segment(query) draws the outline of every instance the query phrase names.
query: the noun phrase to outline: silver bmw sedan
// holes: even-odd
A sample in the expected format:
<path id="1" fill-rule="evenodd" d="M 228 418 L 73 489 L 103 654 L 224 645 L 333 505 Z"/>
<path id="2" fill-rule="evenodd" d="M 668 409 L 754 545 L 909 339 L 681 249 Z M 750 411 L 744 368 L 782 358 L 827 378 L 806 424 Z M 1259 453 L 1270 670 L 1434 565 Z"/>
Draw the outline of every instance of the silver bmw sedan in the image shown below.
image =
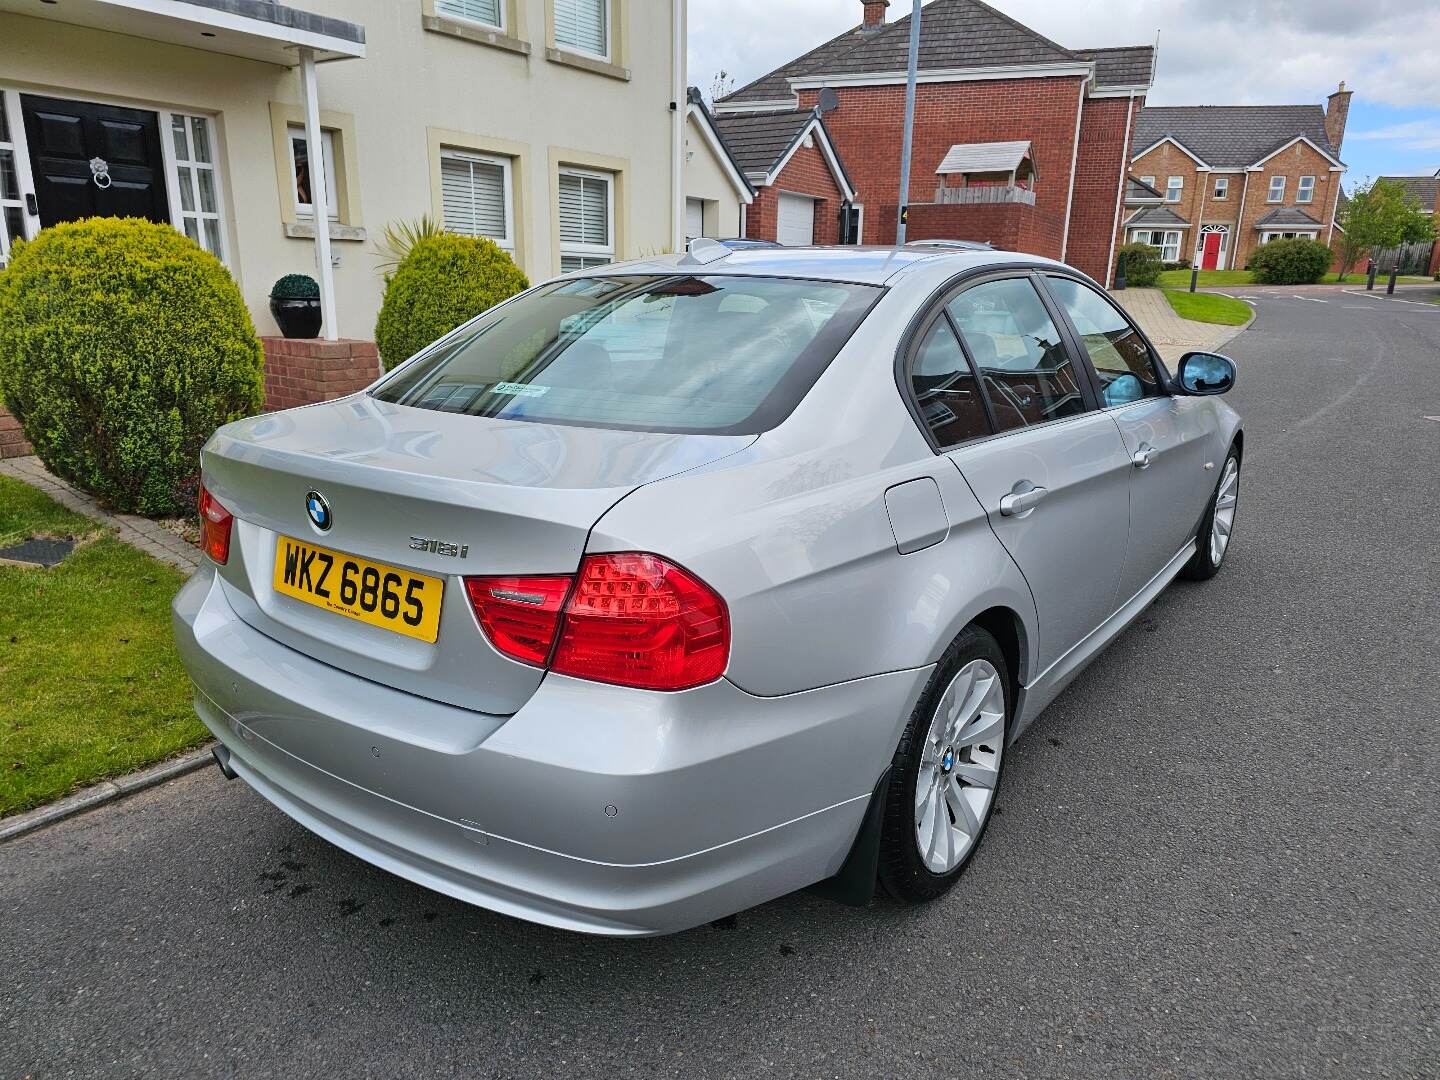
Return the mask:
<path id="1" fill-rule="evenodd" d="M 933 900 L 952 886 L 981 841 L 1017 738 L 1058 692 L 1176 576 L 1206 580 L 1222 568 L 1235 521 L 1243 445 L 1239 417 L 1217 398 L 1235 384 L 1235 364 L 1217 354 L 1189 353 L 1172 373 L 1128 316 L 1092 281 L 1063 264 L 985 249 L 729 249 L 702 240 L 688 254 L 588 270 L 539 285 L 470 321 L 357 395 L 223 427 L 202 452 L 204 563 L 174 601 L 174 628 L 221 765 L 307 828 L 367 861 L 427 887 L 500 912 L 576 931 L 631 936 L 679 931 L 809 885 L 849 903 L 868 902 L 877 883 L 905 902 Z"/>

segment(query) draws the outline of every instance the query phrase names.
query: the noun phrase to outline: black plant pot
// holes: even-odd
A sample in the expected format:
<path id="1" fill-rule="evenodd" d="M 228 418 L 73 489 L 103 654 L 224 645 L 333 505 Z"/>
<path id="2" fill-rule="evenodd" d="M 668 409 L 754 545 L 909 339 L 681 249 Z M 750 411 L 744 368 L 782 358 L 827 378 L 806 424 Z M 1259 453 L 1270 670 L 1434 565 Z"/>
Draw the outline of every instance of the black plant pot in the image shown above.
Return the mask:
<path id="1" fill-rule="evenodd" d="M 321 304 L 319 298 L 279 298 L 271 296 L 270 309 L 284 337 L 294 339 L 312 339 L 319 336 L 322 324 Z"/>

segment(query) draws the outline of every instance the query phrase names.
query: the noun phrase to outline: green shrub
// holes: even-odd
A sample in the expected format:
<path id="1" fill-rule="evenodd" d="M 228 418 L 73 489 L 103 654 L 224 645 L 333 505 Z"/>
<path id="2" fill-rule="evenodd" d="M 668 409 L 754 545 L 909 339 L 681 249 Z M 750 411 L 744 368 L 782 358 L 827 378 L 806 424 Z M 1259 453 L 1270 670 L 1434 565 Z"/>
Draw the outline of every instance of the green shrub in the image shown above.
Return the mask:
<path id="1" fill-rule="evenodd" d="M 126 512 L 165 514 L 194 510 L 200 447 L 218 426 L 261 410 L 263 353 L 240 292 L 222 263 L 171 227 L 138 219 L 93 218 L 45 229 L 22 248 L 0 279 L 0 394 L 44 464 L 53 472 Z"/>
<path id="2" fill-rule="evenodd" d="M 389 279 L 374 335 L 386 370 L 391 369 L 459 325 L 528 287 L 527 279 L 505 252 L 489 239 L 444 233 L 419 238 Z"/>
<path id="3" fill-rule="evenodd" d="M 1251 253 L 1248 268 L 1253 272 L 1255 283 L 1277 285 L 1311 284 L 1320 282 L 1329 269 L 1334 258 L 1330 249 L 1319 241 L 1304 239 L 1273 240 Z"/>
<path id="4" fill-rule="evenodd" d="M 321 296 L 318 284 L 311 276 L 301 274 L 287 274 L 278 279 L 272 287 L 270 295 L 274 299 L 317 299 Z"/>
<path id="5" fill-rule="evenodd" d="M 1156 284 L 1163 269 L 1160 249 L 1143 243 L 1128 243 L 1119 248 L 1119 258 L 1124 266 L 1127 286 L 1135 287 L 1148 287 Z"/>

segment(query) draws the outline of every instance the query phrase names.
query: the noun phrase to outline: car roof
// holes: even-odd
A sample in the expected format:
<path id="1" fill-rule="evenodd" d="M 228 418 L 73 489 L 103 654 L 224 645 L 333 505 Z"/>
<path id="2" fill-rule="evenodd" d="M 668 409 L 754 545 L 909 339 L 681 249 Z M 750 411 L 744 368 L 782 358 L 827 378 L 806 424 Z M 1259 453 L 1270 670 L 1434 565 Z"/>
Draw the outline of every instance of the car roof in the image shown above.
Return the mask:
<path id="1" fill-rule="evenodd" d="M 939 247 L 849 246 L 818 246 L 730 250 L 726 255 L 705 263 L 678 255 L 667 255 L 589 269 L 574 275 L 589 277 L 634 274 L 673 273 L 678 269 L 706 275 L 739 275 L 808 278 L 871 285 L 886 285 L 907 271 L 921 268 L 956 273 L 975 268 L 1021 264 L 1064 265 L 1042 257 L 1024 253 Z"/>

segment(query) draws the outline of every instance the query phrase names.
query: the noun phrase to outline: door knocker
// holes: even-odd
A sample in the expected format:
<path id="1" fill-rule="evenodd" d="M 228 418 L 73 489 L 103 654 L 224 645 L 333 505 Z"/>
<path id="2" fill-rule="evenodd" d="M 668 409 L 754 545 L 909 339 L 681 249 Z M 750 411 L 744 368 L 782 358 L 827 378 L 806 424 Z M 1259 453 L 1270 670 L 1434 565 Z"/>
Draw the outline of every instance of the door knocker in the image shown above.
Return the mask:
<path id="1" fill-rule="evenodd" d="M 112 183 L 112 179 L 109 174 L 109 165 L 105 159 L 98 157 L 90 160 L 89 165 L 93 180 L 97 187 L 108 190 Z"/>

